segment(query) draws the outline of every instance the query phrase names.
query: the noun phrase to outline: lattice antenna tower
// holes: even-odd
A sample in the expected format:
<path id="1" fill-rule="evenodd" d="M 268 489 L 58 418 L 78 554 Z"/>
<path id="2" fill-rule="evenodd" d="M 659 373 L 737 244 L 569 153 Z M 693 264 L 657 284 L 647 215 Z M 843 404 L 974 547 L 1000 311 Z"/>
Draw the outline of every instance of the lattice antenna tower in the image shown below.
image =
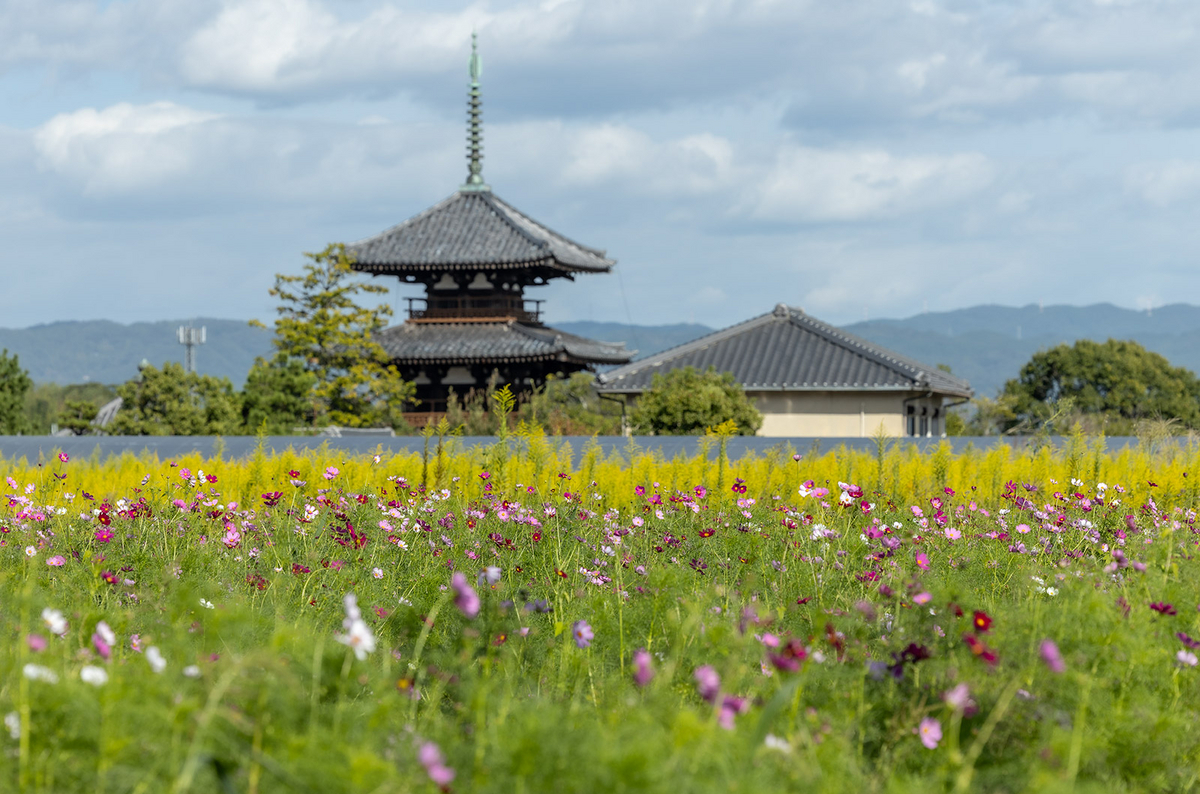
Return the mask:
<path id="1" fill-rule="evenodd" d="M 178 330 L 178 342 L 185 347 L 184 368 L 186 372 L 196 373 L 196 348 L 206 343 L 206 327 L 197 328 L 190 326 L 181 326 Z"/>

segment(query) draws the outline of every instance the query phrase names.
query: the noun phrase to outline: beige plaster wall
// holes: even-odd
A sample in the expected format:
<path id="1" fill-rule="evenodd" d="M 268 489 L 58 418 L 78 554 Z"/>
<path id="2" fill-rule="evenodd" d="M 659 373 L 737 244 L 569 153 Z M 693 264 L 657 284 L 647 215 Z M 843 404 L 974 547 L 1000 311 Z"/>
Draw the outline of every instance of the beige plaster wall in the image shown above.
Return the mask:
<path id="1" fill-rule="evenodd" d="M 873 435 L 882 424 L 889 436 L 905 435 L 904 408 L 903 400 L 908 394 L 868 392 L 747 392 L 763 415 L 764 420 L 758 436 L 773 436 L 857 437 Z"/>
<path id="2" fill-rule="evenodd" d="M 942 406 L 942 397 L 924 397 L 922 393 L 904 392 L 860 392 L 842 391 L 764 392 L 746 391 L 763 415 L 763 424 L 757 435 L 771 437 L 868 437 L 874 435 L 881 425 L 890 437 L 908 436 L 907 407 L 912 406 L 919 415 L 924 408 L 931 420 L 926 424 L 926 434 L 939 437 L 944 431 L 944 415 L 932 420 L 933 410 Z M 627 399 L 630 411 L 636 402 L 636 395 L 629 395 Z"/>

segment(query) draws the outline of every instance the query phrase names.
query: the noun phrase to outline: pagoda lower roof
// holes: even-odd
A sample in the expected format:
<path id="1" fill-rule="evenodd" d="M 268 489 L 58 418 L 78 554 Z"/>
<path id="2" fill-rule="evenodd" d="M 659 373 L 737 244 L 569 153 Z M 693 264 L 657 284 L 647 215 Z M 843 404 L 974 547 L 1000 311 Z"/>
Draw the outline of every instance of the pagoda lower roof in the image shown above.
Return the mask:
<path id="1" fill-rule="evenodd" d="M 354 257 L 353 269 L 374 274 L 477 269 L 491 270 L 541 267 L 567 275 L 578 272 L 607 273 L 615 262 L 605 256 L 605 251 L 583 246 L 535 221 L 502 200 L 489 190 L 460 191 L 429 209 L 377 235 L 348 245 L 346 251 Z"/>
<path id="2" fill-rule="evenodd" d="M 628 363 L 636 351 L 627 350 L 623 345 L 592 340 L 544 326 L 510 321 L 484 322 L 413 322 L 409 321 L 386 329 L 375 337 L 395 363 L 460 365 L 476 363 L 509 363 L 529 361 L 558 361 L 582 364 L 612 365 Z"/>

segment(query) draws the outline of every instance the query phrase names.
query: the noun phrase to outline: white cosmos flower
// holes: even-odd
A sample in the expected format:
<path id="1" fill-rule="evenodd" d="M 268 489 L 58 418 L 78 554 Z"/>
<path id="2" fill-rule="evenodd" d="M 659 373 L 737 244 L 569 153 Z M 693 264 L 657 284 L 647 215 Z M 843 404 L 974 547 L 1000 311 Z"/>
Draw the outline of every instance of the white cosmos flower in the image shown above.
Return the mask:
<path id="1" fill-rule="evenodd" d="M 23 673 L 27 679 L 35 681 L 43 681 L 47 683 L 54 684 L 58 682 L 58 676 L 54 671 L 47 667 L 40 665 L 29 663 L 24 666 Z"/>
<path id="2" fill-rule="evenodd" d="M 201 598 L 199 602 L 202 607 L 208 609 L 215 609 L 213 603 L 203 598 Z"/>
<path id="3" fill-rule="evenodd" d="M 42 612 L 42 618 L 50 632 L 58 636 L 62 636 L 68 631 L 68 624 L 61 611 L 47 607 Z"/>
<path id="4" fill-rule="evenodd" d="M 25 548 L 25 552 L 28 557 L 33 557 L 37 555 L 37 550 L 35 546 L 30 545 Z"/>
<path id="5" fill-rule="evenodd" d="M 10 737 L 14 740 L 19 740 L 21 733 L 21 722 L 18 712 L 12 711 L 5 715 L 4 720 L 4 724 L 10 733 Z"/>
<path id="6" fill-rule="evenodd" d="M 106 622 L 102 620 L 97 623 L 95 630 L 98 635 L 99 634 L 106 644 L 112 647 L 116 645 L 116 635 Z"/>
<path id="7" fill-rule="evenodd" d="M 201 668 L 197 665 L 190 665 L 182 669 L 182 674 L 186 677 L 196 679 L 201 677 Z"/>
<path id="8" fill-rule="evenodd" d="M 104 686 L 109 680 L 107 672 L 101 667 L 90 665 L 86 665 L 80 669 L 80 679 L 84 682 L 96 687 Z"/>
<path id="9" fill-rule="evenodd" d="M 376 647 L 376 640 L 368 625 L 360 619 L 356 619 L 349 625 L 346 633 L 336 635 L 335 639 L 339 642 L 348 646 L 353 650 L 358 660 L 364 660 Z"/>
<path id="10" fill-rule="evenodd" d="M 154 672 L 159 675 L 165 670 L 167 663 L 157 646 L 150 646 L 145 651 L 144 656 Z"/>

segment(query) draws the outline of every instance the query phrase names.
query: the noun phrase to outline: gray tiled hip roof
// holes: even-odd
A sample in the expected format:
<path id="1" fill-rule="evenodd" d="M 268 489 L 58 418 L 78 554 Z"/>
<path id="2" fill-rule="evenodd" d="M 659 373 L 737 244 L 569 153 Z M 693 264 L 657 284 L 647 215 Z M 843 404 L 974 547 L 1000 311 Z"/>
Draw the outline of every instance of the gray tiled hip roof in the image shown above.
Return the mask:
<path id="1" fill-rule="evenodd" d="M 546 360 L 570 361 L 576 363 L 613 365 L 627 363 L 635 351 L 625 350 L 625 346 L 592 340 L 542 326 L 511 322 L 481 322 L 445 323 L 407 322 L 388 328 L 376 335 L 377 340 L 396 363 L 461 364 L 471 362 L 508 362 Z"/>
<path id="2" fill-rule="evenodd" d="M 600 375 L 600 390 L 611 392 L 640 392 L 650 387 L 654 374 L 689 366 L 702 370 L 713 367 L 719 372 L 729 371 L 747 391 L 850 390 L 927 391 L 957 397 L 970 397 L 973 393 L 967 381 L 874 344 L 818 320 L 800 310 L 780 304 L 773 311 Z"/>
<path id="3" fill-rule="evenodd" d="M 347 245 L 347 251 L 355 257 L 354 269 L 375 274 L 399 274 L 403 272 L 476 268 L 508 269 L 533 266 L 542 266 L 568 274 L 578 272 L 609 272 L 615 262 L 605 256 L 605 252 L 578 244 L 528 217 L 489 191 L 457 193 L 427 210 L 375 236 Z"/>

